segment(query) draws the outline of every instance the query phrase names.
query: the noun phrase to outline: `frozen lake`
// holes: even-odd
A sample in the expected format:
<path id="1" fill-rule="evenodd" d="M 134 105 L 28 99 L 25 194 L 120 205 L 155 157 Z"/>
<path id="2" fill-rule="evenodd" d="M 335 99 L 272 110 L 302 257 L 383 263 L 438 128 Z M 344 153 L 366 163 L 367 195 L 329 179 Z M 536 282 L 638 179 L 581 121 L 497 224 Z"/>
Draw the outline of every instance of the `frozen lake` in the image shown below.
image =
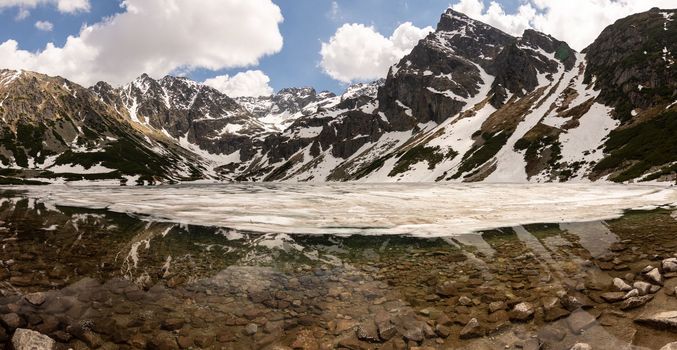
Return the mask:
<path id="1" fill-rule="evenodd" d="M 419 237 L 433 237 L 452 236 L 495 228 L 547 222 L 552 223 L 593 221 L 618 217 L 627 209 L 652 209 L 658 207 L 674 207 L 677 203 L 677 190 L 673 187 L 641 185 L 585 184 L 359 184 L 331 183 L 323 184 L 223 184 L 140 187 L 72 186 L 27 187 L 28 196 L 47 204 L 95 209 L 107 209 L 114 212 L 145 215 L 147 220 L 229 228 L 238 230 L 263 233 L 361 235 L 409 235 Z"/>

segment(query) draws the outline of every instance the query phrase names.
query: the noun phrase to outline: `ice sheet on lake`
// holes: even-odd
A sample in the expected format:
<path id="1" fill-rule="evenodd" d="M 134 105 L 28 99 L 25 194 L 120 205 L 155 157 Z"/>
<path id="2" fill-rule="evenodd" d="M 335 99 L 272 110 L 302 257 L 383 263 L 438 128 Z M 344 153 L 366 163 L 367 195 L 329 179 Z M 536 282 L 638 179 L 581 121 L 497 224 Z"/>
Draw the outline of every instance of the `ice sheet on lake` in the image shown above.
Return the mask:
<path id="1" fill-rule="evenodd" d="M 91 187 L 60 185 L 45 187 L 27 187 L 28 195 L 54 205 L 109 209 L 116 212 L 143 214 L 151 220 L 220 227 L 266 233 L 307 234 L 366 234 L 371 235 L 404 234 L 421 237 L 461 235 L 481 230 L 535 223 L 580 222 L 616 218 L 626 209 L 677 205 L 677 188 L 645 185 L 579 184 L 358 184 L 330 183 L 326 184 L 224 184 L 147 187 Z"/>

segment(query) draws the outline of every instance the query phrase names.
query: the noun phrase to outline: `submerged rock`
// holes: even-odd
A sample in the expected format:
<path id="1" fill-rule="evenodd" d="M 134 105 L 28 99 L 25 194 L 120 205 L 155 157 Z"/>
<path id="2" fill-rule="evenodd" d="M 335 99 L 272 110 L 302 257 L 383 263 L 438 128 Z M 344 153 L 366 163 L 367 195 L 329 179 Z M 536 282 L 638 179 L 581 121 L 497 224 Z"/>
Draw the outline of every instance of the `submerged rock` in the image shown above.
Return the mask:
<path id="1" fill-rule="evenodd" d="M 655 284 L 662 285 L 663 285 L 663 277 L 658 269 L 659 268 L 654 268 L 645 274 L 646 278 L 651 282 Z"/>
<path id="2" fill-rule="evenodd" d="M 37 292 L 38 293 L 33 293 L 25 295 L 25 299 L 31 304 L 35 306 L 39 306 L 43 304 L 46 300 L 46 296 L 45 293 Z"/>
<path id="3" fill-rule="evenodd" d="M 652 285 L 650 283 L 638 281 L 633 284 L 633 287 L 638 291 L 640 295 L 646 295 L 650 293 Z"/>
<path id="4" fill-rule="evenodd" d="M 625 298 L 626 293 L 622 292 L 610 292 L 606 293 L 602 293 L 600 297 L 607 302 L 612 303 L 613 303 L 624 300 Z"/>
<path id="5" fill-rule="evenodd" d="M 663 346 L 660 350 L 677 350 L 677 342 L 671 342 L 673 343 L 669 343 Z"/>
<path id="6" fill-rule="evenodd" d="M 626 282 L 619 278 L 614 278 L 613 280 L 613 284 L 615 288 L 616 288 L 620 291 L 627 292 L 633 289 L 633 287 L 626 283 Z"/>
<path id="7" fill-rule="evenodd" d="M 662 268 L 664 272 L 677 272 L 677 258 L 669 258 L 662 261 Z"/>
<path id="8" fill-rule="evenodd" d="M 627 310 L 636 308 L 644 305 L 648 302 L 653 299 L 653 295 L 644 295 L 646 296 L 633 297 L 626 299 L 621 306 L 622 311 L 623 310 Z"/>
<path id="9" fill-rule="evenodd" d="M 571 314 L 566 320 L 570 328 L 573 333 L 581 333 L 586 329 L 591 326 L 596 322 L 596 318 L 587 312 L 583 311 L 579 311 Z"/>
<path id="10" fill-rule="evenodd" d="M 56 344 L 54 340 L 47 336 L 37 332 L 31 330 L 25 329 L 17 329 L 12 339 L 12 344 L 15 350 L 50 350 L 54 349 Z"/>
<path id="11" fill-rule="evenodd" d="M 648 315 L 643 315 L 635 319 L 635 322 L 651 326 L 655 328 L 673 331 L 677 332 L 677 311 L 667 311 L 665 312 L 661 312 Z"/>
<path id="12" fill-rule="evenodd" d="M 525 321 L 531 318 L 535 312 L 534 307 L 531 303 L 523 302 L 516 305 L 510 313 L 510 319 L 517 321 Z"/>
<path id="13" fill-rule="evenodd" d="M 473 317 L 460 332 L 460 339 L 467 339 L 480 337 L 484 335 L 484 333 L 477 319 Z"/>

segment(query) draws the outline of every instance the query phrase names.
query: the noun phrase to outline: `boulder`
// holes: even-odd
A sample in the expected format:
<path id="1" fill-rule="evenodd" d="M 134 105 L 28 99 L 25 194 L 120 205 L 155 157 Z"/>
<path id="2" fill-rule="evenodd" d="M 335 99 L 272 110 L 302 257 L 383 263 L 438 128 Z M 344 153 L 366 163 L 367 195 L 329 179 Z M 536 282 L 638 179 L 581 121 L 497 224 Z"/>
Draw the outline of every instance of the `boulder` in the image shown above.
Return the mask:
<path id="1" fill-rule="evenodd" d="M 21 328 L 16 330 L 12 339 L 12 344 L 15 350 L 51 350 L 55 348 L 56 344 L 54 340 L 47 336 L 37 332 L 30 330 Z"/>

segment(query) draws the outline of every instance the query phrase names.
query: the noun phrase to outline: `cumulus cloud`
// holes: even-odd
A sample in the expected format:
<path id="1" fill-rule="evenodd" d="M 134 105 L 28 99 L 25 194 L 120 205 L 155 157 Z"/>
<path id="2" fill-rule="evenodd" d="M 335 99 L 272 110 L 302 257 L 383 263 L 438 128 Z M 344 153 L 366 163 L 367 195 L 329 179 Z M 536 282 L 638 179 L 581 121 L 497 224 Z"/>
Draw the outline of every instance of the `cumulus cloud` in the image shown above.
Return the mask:
<path id="1" fill-rule="evenodd" d="M 32 52 L 20 49 L 17 40 L 8 40 L 0 45 L 0 67 L 33 70 L 52 75 L 60 75 L 85 85 L 90 85 L 101 79 L 117 85 L 126 83 L 144 72 L 152 76 L 159 77 L 177 71 L 189 71 L 199 68 L 214 70 L 255 65 L 262 56 L 275 53 L 281 50 L 284 41 L 278 28 L 283 19 L 280 8 L 270 0 L 212 0 L 190 1 L 162 0 L 126 0 L 121 3 L 125 11 L 96 24 L 83 27 L 77 36 L 69 36 L 62 47 L 49 43 L 42 51 Z M 81 0 L 60 0 L 75 7 Z M 0 0 L 5 2 L 18 0 Z"/>
<path id="2" fill-rule="evenodd" d="M 370 80 L 385 77 L 390 66 L 396 63 L 404 56 L 409 53 L 416 44 L 429 33 L 433 31 L 433 27 L 419 28 L 407 21 L 399 26 L 390 37 L 386 37 L 376 31 L 374 27 L 357 24 L 345 24 L 338 29 L 328 42 L 323 42 L 320 54 L 322 58 L 320 65 L 325 72 L 334 79 L 347 83 L 357 80 Z"/>
<path id="3" fill-rule="evenodd" d="M 60 12 L 65 13 L 88 12 L 91 7 L 89 0 L 0 0 L 0 9 L 11 7 L 20 7 L 20 15 L 16 18 L 24 18 L 28 17 L 29 13 L 28 9 L 32 9 L 40 5 L 55 5 Z"/>
<path id="4" fill-rule="evenodd" d="M 48 21 L 38 21 L 35 23 L 35 27 L 39 30 L 44 31 L 48 31 L 46 32 L 52 31 L 54 27 L 52 23 Z"/>
<path id="5" fill-rule="evenodd" d="M 455 10 L 466 14 L 471 17 L 489 24 L 515 36 L 521 35 L 526 28 L 531 28 L 551 35 L 566 42 L 575 49 L 580 51 L 593 42 L 603 29 L 618 19 L 625 17 L 634 13 L 646 11 L 653 7 L 670 8 L 675 8 L 675 0 L 655 0 L 651 1 L 641 0 L 570 0 L 566 1 L 556 0 L 527 0 L 513 13 L 506 13 L 500 4 L 494 1 L 489 2 L 487 6 L 484 0 L 460 0 L 450 7 Z"/>
<path id="6" fill-rule="evenodd" d="M 263 96 L 268 96 L 273 94 L 273 89 L 269 86 L 270 79 L 266 74 L 259 70 L 250 70 L 248 71 L 238 73 L 232 77 L 225 75 L 217 76 L 213 78 L 205 80 L 204 84 L 212 87 L 231 97 L 237 97 L 250 96 L 254 97 Z"/>

